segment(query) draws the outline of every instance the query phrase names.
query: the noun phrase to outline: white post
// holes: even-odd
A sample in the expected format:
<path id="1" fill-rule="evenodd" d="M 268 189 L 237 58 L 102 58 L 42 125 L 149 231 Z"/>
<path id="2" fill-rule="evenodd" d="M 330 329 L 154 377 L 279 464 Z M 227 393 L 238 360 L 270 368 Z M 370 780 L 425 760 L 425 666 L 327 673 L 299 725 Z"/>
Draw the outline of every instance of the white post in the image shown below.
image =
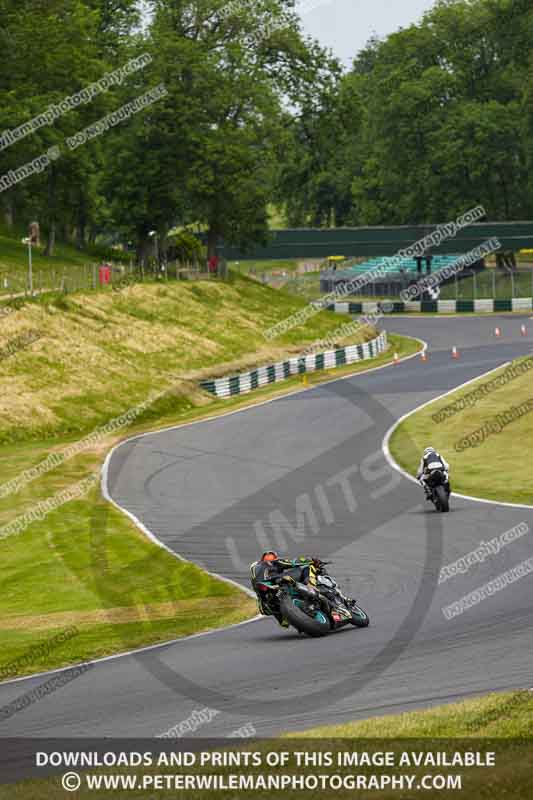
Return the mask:
<path id="1" fill-rule="evenodd" d="M 30 295 L 33 296 L 33 282 L 32 259 L 32 247 L 31 236 L 28 241 L 28 247 L 29 269 L 29 276 L 28 274 L 29 281 L 29 285 Z"/>
<path id="2" fill-rule="evenodd" d="M 32 259 L 32 252 L 31 248 L 32 246 L 31 235 L 30 237 L 22 239 L 22 244 L 27 244 L 28 248 L 28 289 L 31 295 L 33 295 L 33 282 Z"/>

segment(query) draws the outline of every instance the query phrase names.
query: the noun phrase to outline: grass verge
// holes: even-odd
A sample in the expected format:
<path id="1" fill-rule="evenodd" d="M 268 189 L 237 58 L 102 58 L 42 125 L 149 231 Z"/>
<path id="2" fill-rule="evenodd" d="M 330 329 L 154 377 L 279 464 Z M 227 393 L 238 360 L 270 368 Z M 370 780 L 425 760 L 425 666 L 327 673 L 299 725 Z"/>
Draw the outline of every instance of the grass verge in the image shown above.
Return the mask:
<path id="1" fill-rule="evenodd" d="M 298 354 L 307 344 L 332 335 L 344 323 L 330 313 L 321 312 L 271 342 L 264 337 L 267 329 L 306 307 L 305 303 L 238 275 L 226 283 L 176 283 L 165 285 L 136 285 L 117 292 L 39 298 L 0 318 L 0 378 L 10 388 L 0 396 L 0 444 L 71 435 L 88 431 L 150 396 L 154 386 L 171 389 L 167 399 L 153 406 L 151 412 L 154 421 L 169 410 L 183 412 L 211 401 L 197 388 L 198 379 L 236 372 Z M 369 327 L 359 329 L 344 343 L 365 341 L 376 335 Z"/>
<path id="2" fill-rule="evenodd" d="M 524 737 L 533 738 L 533 691 L 512 691 L 486 695 L 436 707 L 429 709 L 379 717 L 337 725 L 314 728 L 301 733 L 288 734 L 289 739 L 294 737 L 315 739 L 324 738 L 364 739 L 373 738 L 445 738 L 468 737 L 483 738 Z"/>
<path id="3" fill-rule="evenodd" d="M 8 341 L 29 326 L 42 330 L 42 339 L 0 363 L 0 371 L 10 390 L 0 401 L 4 413 L 0 433 L 0 525 L 4 526 L 65 489 L 98 472 L 107 449 L 127 435 L 215 415 L 303 388 L 300 377 L 224 402 L 199 391 L 192 376 L 217 368 L 225 360 L 225 372 L 273 353 L 260 347 L 261 324 L 267 327 L 303 305 L 241 278 L 228 286 L 132 287 L 121 296 L 89 295 L 29 304 L 0 321 L 0 329 Z M 1 640 L 0 679 L 6 679 L 177 637 L 246 619 L 255 614 L 255 604 L 239 589 L 211 577 L 192 564 L 179 561 L 141 535 L 127 518 L 103 501 L 97 487 L 87 494 L 58 507 L 20 533 L 2 540 L 3 591 L 0 597 Z M 9 494 L 4 485 L 133 405 L 159 386 L 171 385 L 169 394 L 142 413 L 128 429 L 110 435 Z M 374 360 L 307 376 L 309 385 L 387 363 L 395 349 L 401 356 L 415 352 L 419 345 L 413 341 L 392 336 L 390 351 Z M 310 342 L 336 329 L 340 323 L 330 314 L 319 314 L 303 330 L 291 331 L 275 352 L 297 349 L 297 336 Z M 176 381 L 175 372 L 181 367 L 190 377 Z M 176 351 L 176 337 L 190 349 Z M 361 338 L 369 338 L 373 332 L 361 331 Z M 57 637 L 68 631 L 63 642 Z"/>
<path id="4" fill-rule="evenodd" d="M 187 767 L 167 766 L 159 758 L 160 748 L 151 746 L 155 767 L 88 769 L 91 775 L 123 776 L 130 782 L 136 774 L 138 796 L 188 800 L 193 796 L 205 800 L 216 797 L 226 800 L 241 796 L 267 800 L 275 794 L 291 800 L 320 800 L 331 796 L 344 800 L 353 798 L 391 800 L 412 798 L 419 795 L 428 798 L 479 798 L 483 800 L 525 800 L 530 798 L 533 751 L 531 728 L 533 701 L 531 692 L 509 692 L 475 699 L 426 711 L 373 719 L 365 723 L 319 728 L 302 734 L 240 746 L 235 742 L 206 743 L 201 755 L 196 747 L 196 764 Z M 60 780 L 60 775 L 0 787 L 0 797 L 39 800 L 54 796 Z M 214 790 L 174 785 L 184 775 L 207 782 L 215 775 L 227 785 Z M 298 782 L 315 780 L 317 784 L 300 788 L 285 787 L 280 791 L 265 784 L 269 779 L 278 780 L 283 776 L 294 776 Z M 83 780 L 76 798 L 106 797 L 106 790 L 89 790 Z M 264 781 L 245 791 L 230 786 L 231 775 L 246 781 Z M 116 784 L 112 795 L 120 800 L 131 796 L 131 791 Z M 242 759 L 227 766 L 222 761 L 224 755 Z M 468 763 L 478 754 L 484 766 Z M 77 747 L 63 748 L 76 752 Z M 202 757 L 205 766 L 197 765 Z M 443 753 L 447 762 L 440 763 Z"/>
<path id="5" fill-rule="evenodd" d="M 96 248 L 92 251 L 80 250 L 69 244 L 58 242 L 54 248 L 54 256 L 43 256 L 44 243 L 32 249 L 33 287 L 36 292 L 46 291 L 59 286 L 61 282 L 71 291 L 75 289 L 86 289 L 94 285 L 97 279 L 97 267 L 104 260 L 111 260 L 114 264 L 129 263 L 129 257 L 122 252 Z M 28 248 L 22 241 L 22 231 L 20 237 L 16 237 L 13 231 L 9 231 L 0 224 L 0 299 L 5 300 L 25 292 L 28 287 Z M 23 237 L 27 236 L 27 231 L 23 231 Z"/>
<path id="6" fill-rule="evenodd" d="M 530 412 L 522 405 L 533 399 L 531 370 L 500 385 L 497 380 L 505 371 L 504 367 L 429 405 L 407 418 L 393 433 L 390 443 L 391 454 L 404 469 L 414 474 L 418 466 L 417 456 L 429 443 L 439 450 L 450 463 L 453 489 L 460 493 L 497 501 L 533 504 L 531 485 L 533 476 L 530 464 L 516 457 L 525 441 L 530 441 L 533 434 L 533 407 Z M 502 415 L 520 407 L 526 412 L 501 426 Z M 519 365 L 525 359 L 518 359 L 513 365 Z"/>

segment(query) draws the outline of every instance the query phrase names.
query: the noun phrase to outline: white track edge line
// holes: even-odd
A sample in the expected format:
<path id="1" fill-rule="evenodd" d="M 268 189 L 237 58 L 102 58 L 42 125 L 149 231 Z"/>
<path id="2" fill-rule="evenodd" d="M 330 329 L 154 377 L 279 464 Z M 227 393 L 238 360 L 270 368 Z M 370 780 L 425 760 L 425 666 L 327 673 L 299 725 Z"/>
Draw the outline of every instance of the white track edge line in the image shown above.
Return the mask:
<path id="1" fill-rule="evenodd" d="M 360 370 L 348 375 L 333 378 L 313 386 L 299 389 L 291 392 L 218 415 L 175 425 L 135 435 L 124 440 L 113 447 L 106 456 L 102 469 L 101 484 L 102 494 L 107 501 L 124 513 L 147 538 L 179 560 L 196 565 L 171 549 L 155 536 L 137 517 L 114 501 L 108 490 L 107 479 L 110 460 L 115 451 L 124 444 L 140 438 L 205 422 L 212 421 L 261 406 L 287 397 L 316 389 L 331 383 L 397 365 L 393 361 L 373 368 Z M 228 630 L 260 620 L 264 616 L 259 614 L 247 620 L 202 632 L 145 646 L 47 671 L 34 673 L 0 682 L 0 687 L 64 672 L 86 665 L 93 665 L 185 642 L 192 639 Z M 249 589 L 230 579 L 204 569 L 203 571 L 211 576 L 233 585 L 255 599 L 255 594 Z M 401 363 L 420 355 L 421 350 L 401 359 L 396 363 Z M 422 343 L 424 353 L 428 344 L 415 337 L 406 337 Z"/>
<path id="2" fill-rule="evenodd" d="M 497 371 L 507 367 L 513 362 L 506 362 L 474 378 L 469 380 L 442 394 L 424 403 L 408 412 L 398 419 L 389 429 L 385 435 L 382 444 L 382 451 L 389 465 L 410 481 L 418 484 L 417 479 L 401 467 L 392 456 L 389 445 L 391 437 L 397 428 L 407 419 L 419 411 L 443 398 L 448 396 L 475 382 L 480 380 Z M 493 500 L 452 492 L 453 496 L 479 503 L 514 508 L 521 508 L 533 510 L 533 505 L 513 503 Z"/>
<path id="3" fill-rule="evenodd" d="M 0 682 L 0 688 L 9 684 L 18 683 L 69 671 L 84 666 L 93 665 L 140 653 L 181 643 L 193 639 L 216 633 L 220 631 L 225 631 L 251 623 L 263 618 L 261 614 L 249 619 L 226 626 L 197 633 L 138 648 L 82 662 L 78 662 L 67 666 L 15 678 Z"/>
<path id="4" fill-rule="evenodd" d="M 427 350 L 428 344 L 417 337 L 399 334 L 404 338 L 419 342 L 423 348 L 410 355 L 402 357 L 398 362 L 391 361 L 382 365 L 352 372 L 342 376 L 335 376 L 330 379 L 311 386 L 298 388 L 270 398 L 222 413 L 187 422 L 180 423 L 134 435 L 123 440 L 112 448 L 110 455 L 120 447 L 137 439 L 195 425 L 218 420 L 234 414 L 240 413 L 291 397 L 306 392 L 312 391 L 335 382 L 348 379 L 383 369 L 390 368 L 416 357 Z"/>
<path id="5" fill-rule="evenodd" d="M 155 544 L 166 551 L 179 560 L 183 562 L 193 564 L 209 575 L 238 588 L 244 592 L 249 596 L 255 599 L 256 595 L 252 590 L 231 579 L 209 571 L 204 568 L 200 567 L 192 561 L 186 558 L 174 551 L 167 545 L 155 536 L 152 531 L 145 526 L 134 514 L 127 509 L 123 507 L 112 498 L 108 490 L 107 480 L 110 460 L 116 448 L 113 448 L 106 457 L 102 470 L 101 488 L 104 499 L 123 512 L 146 537 Z"/>

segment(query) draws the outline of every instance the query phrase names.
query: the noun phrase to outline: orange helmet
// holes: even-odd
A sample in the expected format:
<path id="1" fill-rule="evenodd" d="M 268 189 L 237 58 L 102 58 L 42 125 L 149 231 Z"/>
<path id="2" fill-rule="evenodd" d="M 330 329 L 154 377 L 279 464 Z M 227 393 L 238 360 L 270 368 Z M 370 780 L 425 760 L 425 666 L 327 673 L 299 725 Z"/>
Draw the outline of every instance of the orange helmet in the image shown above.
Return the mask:
<path id="1" fill-rule="evenodd" d="M 274 551 L 265 551 L 261 557 L 261 561 L 271 562 L 272 561 L 278 560 L 279 558 L 278 554 Z"/>

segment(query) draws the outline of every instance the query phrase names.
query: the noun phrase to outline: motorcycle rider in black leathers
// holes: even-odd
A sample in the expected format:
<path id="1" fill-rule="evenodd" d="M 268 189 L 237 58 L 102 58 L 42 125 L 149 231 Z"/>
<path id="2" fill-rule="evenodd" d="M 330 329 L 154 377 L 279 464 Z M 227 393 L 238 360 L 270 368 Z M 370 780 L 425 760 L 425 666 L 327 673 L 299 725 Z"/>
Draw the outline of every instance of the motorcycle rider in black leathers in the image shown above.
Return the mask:
<path id="1" fill-rule="evenodd" d="M 326 596 L 329 594 L 328 590 L 319 585 L 319 576 L 326 574 L 324 563 L 320 559 L 309 557 L 303 557 L 292 559 L 281 558 L 275 551 L 267 551 L 262 555 L 260 560 L 250 566 L 252 587 L 256 593 L 260 613 L 267 616 L 274 616 L 282 627 L 288 627 L 288 623 L 280 614 L 276 613 L 265 604 L 257 588 L 257 583 L 263 580 L 271 580 L 275 577 L 288 577 L 298 582 L 313 586 Z M 341 600 L 348 608 L 355 603 L 354 599 L 344 596 L 337 587 L 335 591 Z"/>

